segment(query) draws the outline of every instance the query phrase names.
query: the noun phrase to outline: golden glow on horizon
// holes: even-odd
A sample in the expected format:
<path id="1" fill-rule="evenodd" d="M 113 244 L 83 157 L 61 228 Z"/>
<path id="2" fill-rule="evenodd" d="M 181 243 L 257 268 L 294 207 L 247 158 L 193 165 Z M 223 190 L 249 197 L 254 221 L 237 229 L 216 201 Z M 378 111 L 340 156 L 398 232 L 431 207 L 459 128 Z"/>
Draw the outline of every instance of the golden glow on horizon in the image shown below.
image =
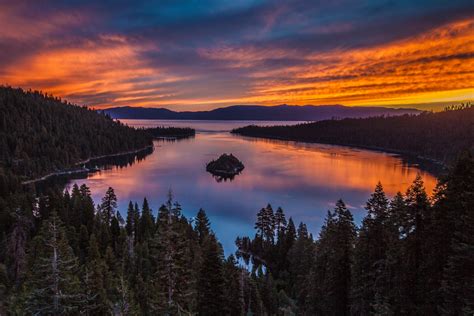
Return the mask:
<path id="1" fill-rule="evenodd" d="M 236 93 L 229 84 L 228 90 L 220 91 L 203 96 L 199 92 L 207 84 L 203 78 L 202 86 L 194 84 L 187 86 L 189 80 L 199 78 L 200 73 L 176 74 L 171 68 L 151 66 L 140 57 L 141 52 L 159 50 L 156 46 L 149 43 L 131 43 L 127 38 L 111 35 L 101 36 L 99 41 L 86 43 L 77 47 L 51 50 L 45 49 L 0 71 L 0 83 L 19 87 L 37 89 L 63 97 L 72 102 L 90 105 L 99 108 L 115 106 L 144 106 L 155 107 L 170 106 L 178 110 L 206 109 L 235 104 L 253 104 L 272 105 L 284 103 L 297 105 L 310 104 L 383 105 L 395 105 L 474 100 L 474 21 L 466 20 L 450 24 L 412 38 L 368 48 L 332 50 L 324 53 L 304 55 L 294 49 L 284 49 L 264 50 L 253 47 L 217 47 L 213 49 L 198 49 L 197 54 L 208 59 L 222 62 L 230 76 L 233 69 L 246 69 L 249 80 L 245 91 Z M 270 58 L 300 58 L 303 62 L 297 66 L 276 66 L 262 71 L 257 65 Z"/>

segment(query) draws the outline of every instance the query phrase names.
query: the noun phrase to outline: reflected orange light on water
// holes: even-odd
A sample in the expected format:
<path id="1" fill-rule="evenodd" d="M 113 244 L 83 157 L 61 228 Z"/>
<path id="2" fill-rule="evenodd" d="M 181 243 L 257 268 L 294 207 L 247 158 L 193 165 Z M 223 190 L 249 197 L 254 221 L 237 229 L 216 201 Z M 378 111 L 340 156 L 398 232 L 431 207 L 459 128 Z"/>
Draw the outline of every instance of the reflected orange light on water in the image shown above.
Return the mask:
<path id="1" fill-rule="evenodd" d="M 415 165 L 406 163 L 398 156 L 380 152 L 337 146 L 317 144 L 308 144 L 238 137 L 219 133 L 206 135 L 198 134 L 196 139 L 174 143 L 155 142 L 155 152 L 143 161 L 126 168 L 114 168 L 91 175 L 87 181 L 93 192 L 101 193 L 110 185 L 120 194 L 121 198 L 127 200 L 140 200 L 146 196 L 164 196 L 169 188 L 177 189 L 178 200 L 182 194 L 189 195 L 188 189 L 198 196 L 194 199 L 198 201 L 208 194 L 214 199 L 237 192 L 241 196 L 252 199 L 253 194 L 261 193 L 258 199 L 269 199 L 263 203 L 271 202 L 274 194 L 288 195 L 289 202 L 301 195 L 309 199 L 323 199 L 327 205 L 339 198 L 350 200 L 352 193 L 362 197 L 362 202 L 367 199 L 377 183 L 381 182 L 387 195 L 393 197 L 398 191 L 404 194 L 419 172 L 423 178 L 427 193 L 431 195 L 437 183 L 436 176 L 419 169 Z M 221 152 L 232 152 L 245 162 L 245 170 L 234 181 L 217 183 L 203 166 Z M 181 186 L 190 188 L 181 192 Z"/>
<path id="2" fill-rule="evenodd" d="M 258 165 L 268 165 L 279 172 L 275 174 L 263 174 L 250 172 L 242 179 L 246 186 L 250 188 L 261 185 L 271 186 L 275 188 L 280 188 L 290 186 L 299 186 L 303 183 L 309 186 L 317 184 L 326 187 L 343 191 L 348 189 L 366 191 L 370 188 L 374 188 L 376 184 L 380 181 L 388 195 L 392 196 L 399 192 L 405 193 L 406 190 L 418 174 L 422 175 L 427 193 L 431 194 L 436 186 L 438 180 L 433 175 L 405 162 L 398 156 L 380 152 L 336 146 L 317 144 L 307 144 L 258 139 L 259 140 L 245 139 L 254 143 L 257 152 L 262 153 L 255 156 Z M 268 156 L 275 152 L 282 157 L 280 161 L 271 161 Z"/>
<path id="3" fill-rule="evenodd" d="M 90 187 L 95 202 L 99 202 L 109 186 L 113 187 L 119 199 L 118 207 L 125 217 L 129 201 L 141 203 L 145 196 L 155 213 L 166 199 L 168 190 L 172 189 L 175 199 L 182 205 L 184 214 L 189 218 L 195 216 L 199 208 L 203 208 L 210 217 L 216 232 L 228 247 L 232 247 L 235 237 L 242 234 L 242 228 L 252 235 L 256 213 L 269 203 L 275 208 L 282 207 L 288 217 L 292 217 L 295 222 L 304 221 L 312 233 L 317 233 L 323 223 L 328 209 L 332 209 L 337 199 L 343 199 L 354 216 L 355 222 L 359 225 L 366 212 L 364 206 L 379 180 L 390 198 L 399 191 L 404 193 L 419 172 L 422 176 L 429 194 L 437 184 L 435 176 L 403 161 L 400 157 L 385 153 L 338 146 L 277 141 L 241 137 L 219 131 L 222 125 L 209 123 L 203 129 L 215 131 L 198 132 L 195 138 L 174 142 L 155 141 L 155 151 L 143 160 L 125 168 L 113 168 L 90 175 L 88 179 L 75 180 L 79 185 L 85 183 Z M 244 163 L 245 169 L 232 181 L 218 182 L 205 169 L 206 163 L 223 153 L 232 153 Z M 201 129 L 203 123 L 197 122 Z"/>

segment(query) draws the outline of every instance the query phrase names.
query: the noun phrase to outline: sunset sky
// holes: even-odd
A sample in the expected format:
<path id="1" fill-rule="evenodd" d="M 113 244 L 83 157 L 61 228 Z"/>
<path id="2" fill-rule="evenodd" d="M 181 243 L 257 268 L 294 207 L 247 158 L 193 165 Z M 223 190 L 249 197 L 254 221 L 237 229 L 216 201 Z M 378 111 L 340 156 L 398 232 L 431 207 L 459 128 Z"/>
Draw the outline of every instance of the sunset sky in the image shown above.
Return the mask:
<path id="1" fill-rule="evenodd" d="M 436 105 L 474 99 L 474 0 L 362 1 L 263 1 L 243 0 L 223 1 L 209 0 L 187 1 L 91 1 L 0 1 L 0 84 L 43 90 L 78 104 L 102 108 L 116 106 L 166 107 L 175 110 L 201 110 L 237 104 L 316 104 L 415 106 L 424 110 Z"/>

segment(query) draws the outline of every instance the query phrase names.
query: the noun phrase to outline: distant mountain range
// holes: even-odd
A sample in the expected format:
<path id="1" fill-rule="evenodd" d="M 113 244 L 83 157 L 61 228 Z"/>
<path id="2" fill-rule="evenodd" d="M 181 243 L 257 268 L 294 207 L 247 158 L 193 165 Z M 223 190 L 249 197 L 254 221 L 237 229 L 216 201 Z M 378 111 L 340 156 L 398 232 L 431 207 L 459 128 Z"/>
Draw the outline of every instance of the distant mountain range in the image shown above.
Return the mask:
<path id="1" fill-rule="evenodd" d="M 360 106 L 351 107 L 340 105 L 329 105 L 315 106 L 311 105 L 299 106 L 287 105 L 269 106 L 247 105 L 237 105 L 206 111 L 198 111 L 194 112 L 188 111 L 178 112 L 162 108 L 126 107 L 117 107 L 104 110 L 105 113 L 116 119 L 158 119 L 181 120 L 258 120 L 281 121 L 316 121 L 335 118 L 363 118 L 377 116 L 393 116 L 407 114 L 417 114 L 423 111 L 410 108 L 365 107 Z"/>

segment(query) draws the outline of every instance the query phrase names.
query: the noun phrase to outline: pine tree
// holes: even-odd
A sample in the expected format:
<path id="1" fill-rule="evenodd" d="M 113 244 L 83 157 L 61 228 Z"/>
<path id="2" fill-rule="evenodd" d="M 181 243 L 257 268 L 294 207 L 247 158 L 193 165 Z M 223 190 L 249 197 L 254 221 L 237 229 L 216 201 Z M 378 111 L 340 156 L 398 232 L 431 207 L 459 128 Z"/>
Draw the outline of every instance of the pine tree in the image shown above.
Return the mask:
<path id="1" fill-rule="evenodd" d="M 255 224 L 255 229 L 257 229 L 257 234 L 265 241 L 272 244 L 274 243 L 275 221 L 273 210 L 269 203 L 266 207 L 261 209 L 257 214 L 257 220 Z"/>
<path id="2" fill-rule="evenodd" d="M 106 225 L 110 225 L 112 218 L 116 216 L 115 215 L 117 207 L 117 198 L 116 196 L 113 188 L 109 187 L 105 195 L 102 199 L 102 201 L 100 207 L 103 217 L 104 220 Z"/>
<path id="3" fill-rule="evenodd" d="M 398 192 L 389 203 L 389 216 L 387 220 L 386 231 L 388 238 L 388 247 L 386 253 L 386 274 L 390 284 L 388 294 L 387 294 L 389 303 L 392 307 L 394 314 L 405 314 L 407 305 L 406 304 L 405 294 L 402 290 L 405 288 L 404 267 L 406 258 L 405 257 L 404 243 L 408 233 L 405 230 L 405 226 L 407 214 L 406 209 L 407 205 L 404 197 L 402 193 Z M 384 301 L 388 299 L 380 297 L 377 303 L 384 307 L 387 303 Z"/>
<path id="4" fill-rule="evenodd" d="M 92 199 L 90 189 L 84 184 L 80 186 L 81 198 L 81 209 L 82 217 L 81 215 L 82 223 L 82 224 L 86 226 L 88 230 L 88 231 L 92 231 L 94 223 L 95 213 L 94 207 L 94 203 Z"/>
<path id="5" fill-rule="evenodd" d="M 8 298 L 7 290 L 8 288 L 8 275 L 6 266 L 4 264 L 0 264 L 0 314 L 5 314 L 6 316 L 6 305 Z"/>
<path id="6" fill-rule="evenodd" d="M 139 241 L 142 242 L 150 240 L 154 234 L 155 230 L 155 220 L 152 214 L 152 211 L 149 206 L 147 199 L 145 198 L 143 202 L 141 218 L 140 219 L 139 226 L 139 230 L 140 234 L 139 237 Z"/>
<path id="7" fill-rule="evenodd" d="M 235 316 L 240 316 L 244 314 L 245 308 L 245 302 L 242 284 L 242 275 L 243 271 L 237 266 L 237 262 L 234 256 L 230 255 L 224 263 L 224 274 L 225 278 L 224 295 L 225 305 L 226 309 L 224 314 Z"/>
<path id="8" fill-rule="evenodd" d="M 199 243 L 202 244 L 204 240 L 210 233 L 210 223 L 208 218 L 204 210 L 200 209 L 197 214 L 195 222 L 195 231 L 197 232 L 199 240 Z"/>
<path id="9" fill-rule="evenodd" d="M 425 228 L 430 210 L 430 203 L 426 194 L 421 176 L 418 174 L 412 185 L 408 188 L 405 199 L 406 219 L 404 223 L 404 229 L 406 237 L 403 243 L 404 269 L 403 277 L 405 287 L 403 292 L 404 296 L 406 310 L 411 313 L 421 312 L 421 309 L 424 305 L 426 288 L 425 287 L 427 277 L 422 268 L 422 263 L 424 256 L 424 240 L 426 236 Z"/>
<path id="10" fill-rule="evenodd" d="M 337 315 L 350 315 L 350 310 L 351 268 L 353 256 L 353 250 L 356 234 L 356 229 L 354 224 L 352 215 L 345 205 L 343 201 L 339 199 L 333 212 L 328 212 L 328 216 L 325 224 L 321 230 L 320 237 L 317 246 L 315 263 L 311 276 L 311 284 L 308 309 L 315 315 L 324 315 L 328 314 Z"/>
<path id="11" fill-rule="evenodd" d="M 121 227 L 120 229 L 119 217 L 119 213 L 117 213 L 117 216 L 114 216 L 111 221 L 110 226 L 110 230 L 111 244 L 113 249 L 116 250 L 117 246 L 119 242 Z"/>
<path id="12" fill-rule="evenodd" d="M 37 254 L 31 269 L 31 276 L 28 282 L 29 293 L 27 299 L 26 307 L 27 311 L 36 314 L 46 314 L 57 315 L 78 313 L 86 307 L 86 297 L 80 290 L 79 280 L 76 275 L 78 268 L 77 262 L 68 243 L 64 229 L 61 221 L 55 212 L 52 212 L 49 219 L 43 222 L 41 230 L 39 234 L 36 238 L 40 248 L 35 250 Z"/>
<path id="13" fill-rule="evenodd" d="M 130 201 L 128 206 L 127 213 L 126 224 L 125 226 L 128 236 L 133 236 L 135 231 L 135 225 L 139 224 L 137 223 L 135 223 L 134 208 L 132 201 Z"/>
<path id="14" fill-rule="evenodd" d="M 24 275 L 26 271 L 27 257 L 27 243 L 33 223 L 31 219 L 24 210 L 18 210 L 13 214 L 15 219 L 12 230 L 7 240 L 7 244 L 9 260 L 10 272 L 15 283 L 19 285 L 23 280 Z"/>
<path id="15" fill-rule="evenodd" d="M 275 213 L 274 220 L 275 228 L 277 232 L 278 241 L 279 240 L 280 240 L 284 234 L 286 229 L 287 223 L 285 215 L 281 207 L 279 207 Z"/>
<path id="16" fill-rule="evenodd" d="M 92 313 L 105 314 L 108 312 L 108 304 L 105 280 L 106 266 L 100 255 L 98 242 L 94 234 L 91 234 L 89 242 L 87 260 L 84 273 L 85 285 L 87 290 L 88 304 Z"/>
<path id="17" fill-rule="evenodd" d="M 389 215 L 389 204 L 382 187 L 381 183 L 378 183 L 373 194 L 371 196 L 366 205 L 367 215 L 364 219 L 358 236 L 354 253 L 352 296 L 353 300 L 351 308 L 352 313 L 358 315 L 364 315 L 374 313 L 375 306 L 379 307 L 383 305 L 387 307 L 388 303 L 388 296 L 390 277 L 387 273 L 388 260 L 387 257 L 387 251 L 393 236 L 388 236 L 391 232 L 388 221 Z"/>
<path id="18" fill-rule="evenodd" d="M 81 225 L 79 233 L 78 254 L 79 265 L 83 265 L 86 261 L 87 253 L 87 249 L 89 246 L 89 233 L 86 226 L 85 225 Z"/>
<path id="19" fill-rule="evenodd" d="M 203 251 L 203 260 L 199 271 L 198 286 L 198 309 L 199 315 L 221 315 L 225 313 L 226 309 L 224 293 L 225 281 L 223 271 L 223 252 L 220 245 L 212 234 L 204 239 L 202 247 Z"/>
<path id="20" fill-rule="evenodd" d="M 455 166 L 443 183 L 443 188 L 440 201 L 438 203 L 450 214 L 454 217 L 454 229 L 451 240 L 451 247 L 443 275 L 442 288 L 441 313 L 448 315 L 469 315 L 474 313 L 474 156 L 470 153 L 464 153 L 460 158 Z"/>
<path id="21" fill-rule="evenodd" d="M 312 238 L 309 236 L 306 225 L 304 223 L 300 223 L 297 233 L 297 238 L 287 255 L 290 264 L 289 268 L 291 285 L 288 289 L 288 293 L 297 300 L 300 306 L 305 306 L 305 302 L 308 294 L 308 288 L 306 282 L 307 278 L 314 263 L 314 246 Z"/>
<path id="22" fill-rule="evenodd" d="M 192 272 L 193 258 L 186 237 L 187 221 L 181 222 L 181 206 L 177 203 L 173 203 L 172 194 L 170 194 L 167 203 L 160 208 L 158 216 L 158 228 L 153 241 L 154 247 L 153 256 L 157 269 L 155 277 L 157 284 L 156 294 L 153 305 L 156 310 L 161 313 L 176 313 L 178 310 L 183 311 L 190 311 L 195 297 L 195 285 L 192 278 Z"/>
<path id="23" fill-rule="evenodd" d="M 133 296 L 132 290 L 124 272 L 124 267 L 122 266 L 119 273 L 118 277 L 118 281 L 116 290 L 118 295 L 117 298 L 113 303 L 113 315 L 138 315 L 138 307 L 135 302 Z"/>

